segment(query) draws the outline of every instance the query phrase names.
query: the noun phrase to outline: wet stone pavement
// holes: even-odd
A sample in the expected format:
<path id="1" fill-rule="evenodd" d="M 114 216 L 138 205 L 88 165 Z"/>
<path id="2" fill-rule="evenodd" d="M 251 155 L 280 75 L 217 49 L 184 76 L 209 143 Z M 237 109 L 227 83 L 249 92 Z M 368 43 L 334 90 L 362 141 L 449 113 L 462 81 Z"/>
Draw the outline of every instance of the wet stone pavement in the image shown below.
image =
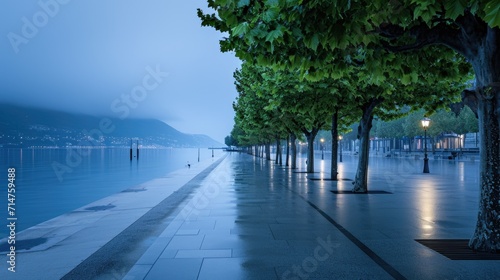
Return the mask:
<path id="1" fill-rule="evenodd" d="M 421 161 L 411 158 L 399 159 L 374 157 L 370 159 L 369 189 L 383 191 L 372 194 L 336 194 L 331 191 L 351 190 L 357 157 L 346 155 L 338 170 L 341 181 L 311 180 L 329 177 L 329 160 L 315 161 L 317 173 L 309 174 L 293 171 L 263 159 L 244 154 L 232 153 L 227 156 L 202 182 L 186 201 L 179 206 L 179 211 L 127 274 L 124 279 L 398 279 L 500 279 L 500 261 L 454 261 L 418 243 L 414 239 L 467 239 L 473 232 L 478 202 L 477 161 L 430 161 L 431 174 L 422 174 Z M 298 171 L 303 171 L 306 167 L 301 159 Z"/>

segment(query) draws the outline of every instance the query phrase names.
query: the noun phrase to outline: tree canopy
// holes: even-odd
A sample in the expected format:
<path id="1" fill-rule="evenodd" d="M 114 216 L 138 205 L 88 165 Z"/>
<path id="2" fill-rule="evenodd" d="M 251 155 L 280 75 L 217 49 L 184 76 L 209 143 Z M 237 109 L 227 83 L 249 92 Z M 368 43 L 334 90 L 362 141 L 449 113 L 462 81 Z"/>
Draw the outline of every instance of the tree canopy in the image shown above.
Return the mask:
<path id="1" fill-rule="evenodd" d="M 481 138 L 481 166 L 480 177 L 481 197 L 476 231 L 469 244 L 472 248 L 483 251 L 500 250 L 500 203 L 500 92 L 500 1 L 446 0 L 440 1 L 388 0 L 333 1 L 273 0 L 260 1 L 240 0 L 208 0 L 209 7 L 215 10 L 217 14 L 206 14 L 198 10 L 203 25 L 211 26 L 230 35 L 221 41 L 221 51 L 234 51 L 238 57 L 255 64 L 269 65 L 276 69 L 295 68 L 300 69 L 302 76 L 310 80 L 347 77 L 362 66 L 364 73 L 357 78 L 362 88 L 381 87 L 386 88 L 388 81 L 392 79 L 411 88 L 412 83 L 417 86 L 412 90 L 415 100 L 427 93 L 422 88 L 426 85 L 430 89 L 443 81 L 453 87 L 453 82 L 461 84 L 462 79 L 468 75 L 472 66 L 475 76 L 475 81 L 473 90 L 464 90 L 462 100 L 478 115 Z M 447 98 L 448 91 L 425 102 L 429 106 L 441 96 Z M 371 128 L 372 115 L 368 117 L 365 113 L 365 128 Z M 360 91 L 362 96 L 374 92 L 370 91 Z M 391 100 L 385 92 L 382 99 Z"/>

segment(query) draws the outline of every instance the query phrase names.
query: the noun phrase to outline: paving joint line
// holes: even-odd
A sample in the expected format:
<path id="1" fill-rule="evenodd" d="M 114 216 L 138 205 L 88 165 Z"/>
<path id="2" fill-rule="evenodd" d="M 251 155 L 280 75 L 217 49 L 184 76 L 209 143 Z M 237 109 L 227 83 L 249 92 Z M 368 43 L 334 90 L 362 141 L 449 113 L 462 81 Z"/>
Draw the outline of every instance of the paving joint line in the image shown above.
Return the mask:
<path id="1" fill-rule="evenodd" d="M 347 238 L 361 250 L 380 267 L 384 270 L 395 279 L 400 280 L 406 280 L 407 278 L 405 277 L 398 271 L 388 263 L 361 241 L 345 228 L 337 222 L 330 216 L 313 203 L 301 195 L 297 192 L 289 188 L 288 183 L 285 187 L 292 193 L 299 197 L 308 204 L 314 209 L 322 216 L 334 226 Z"/>

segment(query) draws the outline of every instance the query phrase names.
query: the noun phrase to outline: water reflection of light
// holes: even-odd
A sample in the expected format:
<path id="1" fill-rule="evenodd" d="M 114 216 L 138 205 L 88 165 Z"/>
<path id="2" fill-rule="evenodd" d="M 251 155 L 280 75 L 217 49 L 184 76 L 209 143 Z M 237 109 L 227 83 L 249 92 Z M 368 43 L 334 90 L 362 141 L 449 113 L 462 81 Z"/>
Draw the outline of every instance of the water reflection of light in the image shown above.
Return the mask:
<path id="1" fill-rule="evenodd" d="M 459 162 L 458 165 L 458 171 L 459 175 L 458 173 L 459 179 L 461 181 L 465 181 L 465 165 L 464 167 L 465 163 L 463 162 Z"/>
<path id="2" fill-rule="evenodd" d="M 422 230 L 422 234 L 427 236 L 435 234 L 435 232 L 433 224 L 436 219 L 436 204 L 437 202 L 436 191 L 433 185 L 428 182 L 423 181 L 419 186 L 419 190 L 417 192 L 417 206 L 421 213 L 419 226 Z"/>
<path id="3" fill-rule="evenodd" d="M 345 177 L 343 176 L 344 170 L 344 165 L 342 163 L 338 163 L 337 169 L 338 175 L 338 177 L 339 179 Z"/>
<path id="4" fill-rule="evenodd" d="M 275 181 L 274 176 L 275 178 L 274 174 L 276 167 L 274 164 L 271 164 L 271 168 L 269 170 L 269 178 L 270 178 L 269 180 L 270 184 L 269 186 L 270 190 L 274 190 L 274 179 Z"/>
<path id="5" fill-rule="evenodd" d="M 320 185 L 318 189 L 320 196 L 320 197 L 325 198 L 326 190 L 325 190 L 326 188 L 325 187 L 326 185 L 324 180 L 319 181 L 320 183 Z"/>
<path id="6" fill-rule="evenodd" d="M 303 193 L 306 193 L 306 195 L 309 191 L 309 186 L 308 181 L 310 180 L 305 180 L 303 186 L 304 188 Z"/>
<path id="7" fill-rule="evenodd" d="M 320 178 L 323 179 L 324 179 L 325 166 L 325 162 L 323 159 L 320 163 Z"/>
<path id="8" fill-rule="evenodd" d="M 422 228 L 425 229 L 433 229 L 433 226 L 428 224 L 427 225 L 423 225 Z"/>
<path id="9" fill-rule="evenodd" d="M 20 166 L 24 165 L 23 164 L 23 150 L 21 147 L 20 152 L 20 158 L 19 156 L 20 160 Z"/>

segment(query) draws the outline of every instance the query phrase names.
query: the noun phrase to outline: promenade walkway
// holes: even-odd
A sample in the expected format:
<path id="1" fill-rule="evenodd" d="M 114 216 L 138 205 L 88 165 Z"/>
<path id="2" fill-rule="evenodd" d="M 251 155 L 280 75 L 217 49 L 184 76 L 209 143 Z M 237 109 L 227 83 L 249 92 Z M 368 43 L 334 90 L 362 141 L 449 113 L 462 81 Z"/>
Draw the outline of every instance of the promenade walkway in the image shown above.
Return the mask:
<path id="1" fill-rule="evenodd" d="M 15 244 L 8 244 L 8 238 L 0 239 L 0 279 L 18 279 L 22 280 L 35 279 L 121 279 L 149 247 L 150 241 L 155 239 L 175 216 L 179 204 L 187 198 L 200 183 L 217 165 L 225 154 L 218 152 L 214 158 L 197 163 L 193 163 L 190 168 L 181 169 L 94 202 L 15 234 Z M 8 270 L 12 265 L 6 261 L 13 259 L 9 248 L 15 245 L 14 272 Z"/>
<path id="2" fill-rule="evenodd" d="M 329 176 L 324 173 L 307 174 L 295 172 L 262 159 L 235 153 L 228 156 L 203 182 L 188 202 L 183 204 L 179 213 L 127 274 L 126 279 L 362 279 L 500 279 L 500 262 L 496 260 L 452 260 L 418 243 L 414 239 L 468 239 L 473 231 L 478 200 L 477 179 L 477 163 L 452 161 L 431 161 L 431 174 L 422 174 L 420 161 L 409 159 L 372 158 L 369 180 L 371 189 L 381 191 L 370 194 L 335 194 L 330 191 L 350 190 L 352 181 L 342 180 L 338 182 L 312 179 Z M 357 158 L 346 156 L 341 164 L 340 178 L 346 179 L 353 178 Z M 327 161 L 317 160 L 316 170 L 327 170 Z"/>
<path id="3" fill-rule="evenodd" d="M 414 239 L 468 239 L 473 232 L 478 202 L 478 162 L 430 160 L 430 174 L 422 174 L 422 160 L 374 157 L 370 159 L 369 188 L 375 192 L 368 194 L 346 194 L 341 192 L 352 189 L 357 157 L 345 155 L 339 169 L 339 181 L 319 180 L 328 177 L 329 161 L 317 159 L 315 174 L 305 174 L 305 159 L 299 159 L 299 168 L 295 171 L 246 154 L 230 153 L 209 162 L 178 171 L 144 184 L 135 189 L 112 196 L 19 233 L 18 240 L 29 240 L 36 243 L 18 252 L 16 273 L 9 273 L 5 267 L 0 272 L 0 279 L 238 279 L 500 279 L 500 260 L 452 260 L 419 243 Z"/>

